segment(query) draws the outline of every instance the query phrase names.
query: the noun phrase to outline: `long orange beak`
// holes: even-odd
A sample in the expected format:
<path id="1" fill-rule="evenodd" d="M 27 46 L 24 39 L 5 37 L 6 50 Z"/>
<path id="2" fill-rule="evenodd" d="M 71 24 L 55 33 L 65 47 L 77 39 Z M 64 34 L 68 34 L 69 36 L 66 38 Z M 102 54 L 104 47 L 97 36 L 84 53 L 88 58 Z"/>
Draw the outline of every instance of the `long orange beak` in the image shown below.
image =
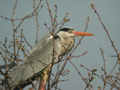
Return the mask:
<path id="1" fill-rule="evenodd" d="M 72 31 L 73 32 L 75 36 L 93 36 L 93 34 L 92 33 L 84 32 Z"/>

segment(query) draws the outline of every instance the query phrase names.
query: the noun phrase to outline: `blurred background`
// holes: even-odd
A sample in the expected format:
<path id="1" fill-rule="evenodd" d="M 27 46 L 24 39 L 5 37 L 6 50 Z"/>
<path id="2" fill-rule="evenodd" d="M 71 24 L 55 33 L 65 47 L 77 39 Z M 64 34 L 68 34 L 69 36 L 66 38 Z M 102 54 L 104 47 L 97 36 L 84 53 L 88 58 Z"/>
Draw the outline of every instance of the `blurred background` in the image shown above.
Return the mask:
<path id="1" fill-rule="evenodd" d="M 83 69 L 80 66 L 81 63 L 90 69 L 97 69 L 98 74 L 99 73 L 103 73 L 101 72 L 101 68 L 103 65 L 103 60 L 99 49 L 101 48 L 103 49 L 105 54 L 105 58 L 108 60 L 106 66 L 108 73 L 113 67 L 112 65 L 116 63 L 116 57 L 111 57 L 116 55 L 109 41 L 107 36 L 93 11 L 90 6 L 91 0 L 49 0 L 50 5 L 53 10 L 56 3 L 58 10 L 58 14 L 57 12 L 58 17 L 57 17 L 59 22 L 65 15 L 67 12 L 69 15 L 70 21 L 64 25 L 67 27 L 71 27 L 79 31 L 83 31 L 84 29 L 86 19 L 89 15 L 90 19 L 87 32 L 94 33 L 95 37 L 85 37 L 82 43 L 73 55 L 79 55 L 84 52 L 88 50 L 88 54 L 79 58 L 76 58 L 72 59 L 72 60 L 79 69 L 83 75 L 87 77 L 87 72 Z M 120 0 L 94 0 L 94 3 L 102 19 L 102 20 L 107 27 L 111 36 L 111 37 L 118 49 L 119 51 L 120 49 L 120 29 L 119 31 L 120 25 Z M 60 83 L 59 87 L 63 90 L 84 90 L 82 89 L 85 85 L 78 74 L 72 66 L 68 63 L 66 67 L 66 69 L 70 70 L 70 74 L 64 77 L 67 81 Z M 50 19 L 46 5 L 45 1 L 42 2 L 43 6 L 39 11 L 38 21 L 40 26 L 39 37 L 39 39 L 45 35 L 45 34 L 49 32 L 47 31 L 45 26 L 44 25 L 46 22 L 49 26 L 50 24 Z M 25 20 L 23 25 L 22 26 L 26 38 L 30 43 L 33 47 L 35 43 L 36 33 L 36 27 L 35 23 L 33 19 L 27 19 L 29 20 Z M 18 0 L 18 2 L 16 10 L 16 14 L 15 18 L 20 18 L 24 16 L 30 12 L 32 12 L 33 7 L 32 2 L 32 0 Z M 5 37 L 8 37 L 8 40 L 12 39 L 12 26 L 10 22 L 2 18 L 0 18 L 0 41 L 4 40 Z M 15 0 L 0 0 L 0 16 L 9 17 L 9 19 L 12 15 L 12 11 L 13 5 Z M 103 85 L 102 81 L 96 79 L 91 83 L 95 84 L 93 88 L 96 88 Z M 16 22 L 17 25 L 20 22 Z M 105 89 L 108 90 L 110 89 Z"/>

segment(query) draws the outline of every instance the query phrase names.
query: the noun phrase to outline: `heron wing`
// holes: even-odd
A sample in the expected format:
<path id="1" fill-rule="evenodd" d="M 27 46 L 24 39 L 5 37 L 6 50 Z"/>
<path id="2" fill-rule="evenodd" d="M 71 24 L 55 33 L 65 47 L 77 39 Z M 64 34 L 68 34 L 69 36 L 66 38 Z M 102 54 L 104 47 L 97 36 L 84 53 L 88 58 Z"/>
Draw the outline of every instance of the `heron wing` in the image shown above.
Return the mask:
<path id="1" fill-rule="evenodd" d="M 15 66 L 12 71 L 11 70 L 8 74 L 10 78 L 8 81 L 11 87 L 15 87 L 19 84 L 24 82 L 26 80 L 30 78 L 35 74 L 39 72 L 43 69 L 49 64 L 52 62 L 52 55 L 53 45 L 50 44 L 52 44 L 51 40 L 48 40 L 49 35 L 48 37 L 48 35 L 46 36 L 40 40 L 40 43 L 39 43 L 34 47 L 29 56 L 25 57 L 24 62 L 25 60 L 24 64 Z"/>

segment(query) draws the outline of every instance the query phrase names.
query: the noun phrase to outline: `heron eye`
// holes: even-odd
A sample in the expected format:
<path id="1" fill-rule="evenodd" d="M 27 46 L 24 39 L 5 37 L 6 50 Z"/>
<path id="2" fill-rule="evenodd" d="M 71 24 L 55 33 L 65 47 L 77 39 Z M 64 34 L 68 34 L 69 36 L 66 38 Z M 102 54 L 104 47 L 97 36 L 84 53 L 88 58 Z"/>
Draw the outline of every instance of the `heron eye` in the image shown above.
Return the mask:
<path id="1" fill-rule="evenodd" d="M 73 30 L 70 30 L 67 32 L 72 33 Z"/>

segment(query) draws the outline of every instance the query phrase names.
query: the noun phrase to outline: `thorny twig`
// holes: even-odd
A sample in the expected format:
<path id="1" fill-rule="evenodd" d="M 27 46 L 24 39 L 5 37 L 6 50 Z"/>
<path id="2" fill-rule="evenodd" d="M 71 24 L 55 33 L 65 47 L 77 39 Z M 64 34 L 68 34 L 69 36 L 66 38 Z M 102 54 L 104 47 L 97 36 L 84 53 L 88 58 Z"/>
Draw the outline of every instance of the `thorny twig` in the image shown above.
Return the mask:
<path id="1" fill-rule="evenodd" d="M 111 86 L 111 90 L 114 88 L 117 88 L 119 90 L 120 88 L 120 87 L 117 86 L 117 80 L 118 78 L 114 80 L 110 77 L 113 77 L 113 75 L 111 75 L 112 73 L 115 69 L 118 63 L 119 65 L 120 63 L 120 55 L 119 51 L 116 47 L 110 35 L 109 31 L 103 22 L 100 15 L 95 6 L 94 3 L 91 3 L 91 7 L 96 15 L 97 15 L 97 17 L 99 21 L 103 28 L 103 29 L 105 32 L 111 44 L 111 45 L 115 52 L 117 56 L 117 60 L 116 63 L 111 70 L 110 74 L 107 75 L 106 66 L 106 61 L 103 50 L 101 49 L 100 49 L 102 57 L 103 57 L 104 63 L 104 73 L 105 77 L 101 76 L 103 77 L 101 77 L 104 83 L 104 85 L 103 90 L 105 89 L 107 83 L 108 84 Z"/>
<path id="2" fill-rule="evenodd" d="M 49 14 L 51 21 L 52 31 L 53 33 L 55 29 L 54 26 L 54 19 L 52 11 L 49 4 L 48 0 L 46 0 L 47 8 L 47 9 L 49 13 Z"/>
<path id="3" fill-rule="evenodd" d="M 64 60 L 65 60 L 59 71 L 56 73 L 55 78 L 51 86 L 51 87 L 55 86 L 58 82 L 61 75 L 64 70 L 64 69 L 67 64 L 68 59 L 70 62 L 70 59 L 82 56 L 88 53 L 86 52 L 82 53 L 81 55 L 77 56 L 70 56 L 72 55 L 67 56 Z M 72 62 L 72 61 L 71 60 L 71 62 Z"/>
<path id="4" fill-rule="evenodd" d="M 57 84 L 58 84 L 59 79 L 62 72 L 63 72 L 68 60 L 69 60 L 71 55 L 70 55 L 66 57 L 64 62 L 61 67 L 59 71 L 56 73 L 55 78 L 52 84 L 51 83 L 51 87 L 52 87 Z"/>
<path id="5" fill-rule="evenodd" d="M 16 28 L 15 30 L 16 25 L 15 25 L 14 21 L 11 21 L 11 22 L 13 29 L 13 39 L 14 45 L 13 43 L 14 55 L 14 60 L 16 60 Z M 11 18 L 14 18 L 16 14 L 17 2 L 19 1 L 15 0 L 14 5 L 12 9 L 12 14 Z"/>
<path id="6" fill-rule="evenodd" d="M 70 64 L 74 67 L 78 74 L 84 82 L 86 85 L 87 86 L 88 86 L 88 82 L 86 81 L 85 76 L 84 78 L 80 71 L 74 63 L 70 60 L 69 59 Z"/>
<path id="7" fill-rule="evenodd" d="M 103 22 L 98 11 L 97 10 L 94 4 L 95 3 L 91 3 L 91 7 L 96 15 L 97 15 L 97 17 L 99 21 L 103 28 L 103 29 L 105 32 L 111 44 L 111 45 L 115 52 L 117 56 L 117 60 L 118 59 L 116 63 L 111 71 L 111 74 L 116 67 L 118 63 L 119 65 L 120 61 L 120 54 L 113 41 L 110 35 L 109 31 Z"/>
<path id="8" fill-rule="evenodd" d="M 100 48 L 101 55 L 103 59 L 104 65 L 103 69 L 104 67 L 104 75 L 106 76 L 107 75 L 106 66 L 106 59 L 104 55 L 104 52 L 102 48 Z"/>
<path id="9" fill-rule="evenodd" d="M 34 21 L 36 25 L 36 38 L 35 43 L 38 43 L 38 38 L 40 27 L 38 20 L 38 17 L 39 13 L 35 8 L 37 1 L 35 0 L 33 0 L 33 9 L 35 9 L 33 13 L 34 13 L 34 18 L 35 16 Z"/>
<path id="10" fill-rule="evenodd" d="M 105 78 L 107 76 L 106 65 L 106 60 L 104 54 L 104 52 L 102 48 L 100 48 L 101 55 L 103 59 L 104 64 L 103 71 L 104 69 L 104 73 L 105 77 L 104 75 Z M 104 85 L 103 90 L 105 90 L 106 84 L 106 79 L 104 79 Z"/>
<path id="11" fill-rule="evenodd" d="M 74 67 L 78 74 L 81 78 L 86 84 L 87 86 L 87 81 L 86 80 L 83 76 L 80 71 L 74 63 L 70 60 L 69 59 L 70 64 Z M 78 57 L 86 55 L 88 53 L 85 52 L 83 53 Z M 75 56 L 75 58 L 76 58 L 76 57 Z"/>

